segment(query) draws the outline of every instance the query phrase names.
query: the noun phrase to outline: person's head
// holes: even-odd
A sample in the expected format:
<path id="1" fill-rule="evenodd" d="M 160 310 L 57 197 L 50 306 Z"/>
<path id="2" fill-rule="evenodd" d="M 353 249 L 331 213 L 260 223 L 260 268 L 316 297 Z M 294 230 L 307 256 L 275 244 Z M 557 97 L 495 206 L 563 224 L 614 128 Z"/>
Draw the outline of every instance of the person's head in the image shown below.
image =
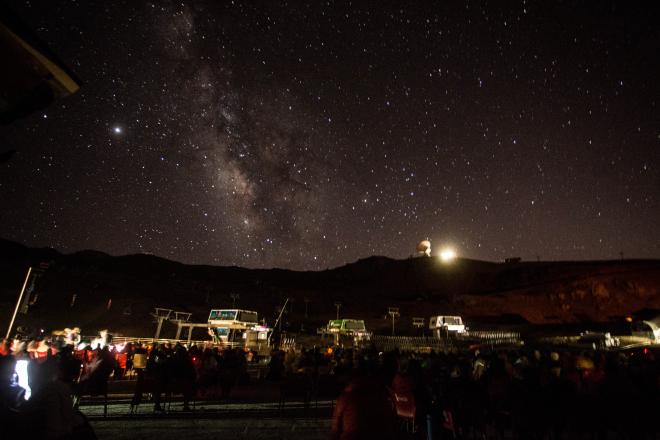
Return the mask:
<path id="1" fill-rule="evenodd" d="M 49 359 L 42 363 L 31 361 L 28 365 L 28 382 L 33 394 L 37 393 L 41 389 L 48 384 L 55 381 L 58 377 L 59 372 L 57 362 L 53 359 Z"/>

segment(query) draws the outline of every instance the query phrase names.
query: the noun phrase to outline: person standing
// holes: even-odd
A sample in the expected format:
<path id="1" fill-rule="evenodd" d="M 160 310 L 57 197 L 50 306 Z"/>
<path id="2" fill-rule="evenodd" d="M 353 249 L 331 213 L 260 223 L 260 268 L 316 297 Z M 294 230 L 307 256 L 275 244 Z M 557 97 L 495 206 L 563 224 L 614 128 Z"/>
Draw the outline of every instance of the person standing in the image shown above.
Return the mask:
<path id="1" fill-rule="evenodd" d="M 337 400 L 332 422 L 332 440 L 354 440 L 372 438 L 382 440 L 393 440 L 397 438 L 397 415 L 388 389 L 383 378 L 378 375 L 367 365 L 360 365 L 354 377 L 340 395 Z"/>

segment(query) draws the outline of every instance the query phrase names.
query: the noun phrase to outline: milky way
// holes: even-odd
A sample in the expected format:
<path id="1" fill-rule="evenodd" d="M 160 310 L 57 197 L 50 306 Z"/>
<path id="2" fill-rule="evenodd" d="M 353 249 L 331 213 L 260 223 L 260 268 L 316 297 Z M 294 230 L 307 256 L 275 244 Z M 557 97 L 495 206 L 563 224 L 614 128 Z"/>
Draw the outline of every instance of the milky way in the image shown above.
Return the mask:
<path id="1" fill-rule="evenodd" d="M 411 254 L 417 241 L 430 238 L 436 253 L 444 244 L 455 247 L 459 255 L 494 261 L 516 255 L 528 259 L 589 259 L 660 256 L 660 114 L 658 110 L 660 34 L 657 13 L 624 2 L 540 3 L 405 2 L 369 7 L 358 2 L 136 2 L 8 2 L 82 81 L 81 91 L 24 120 L 0 128 L 0 150 L 16 149 L 18 153 L 0 167 L 1 236 L 35 246 L 51 246 L 67 252 L 91 248 L 115 254 L 150 253 L 188 263 L 315 269 L 331 267 L 375 254 L 401 258 Z"/>

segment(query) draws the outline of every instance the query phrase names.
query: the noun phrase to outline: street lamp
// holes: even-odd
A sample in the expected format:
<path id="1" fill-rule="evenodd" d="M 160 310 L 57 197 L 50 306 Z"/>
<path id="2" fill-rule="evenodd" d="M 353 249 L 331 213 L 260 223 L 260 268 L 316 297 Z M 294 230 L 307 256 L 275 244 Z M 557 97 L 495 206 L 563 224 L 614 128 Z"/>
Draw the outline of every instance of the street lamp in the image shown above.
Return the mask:
<path id="1" fill-rule="evenodd" d="M 425 318 L 423 317 L 413 317 L 412 319 L 412 323 L 413 327 L 417 329 L 422 329 L 422 334 L 425 322 Z"/>
<path id="2" fill-rule="evenodd" d="M 388 314 L 391 316 L 392 320 L 392 336 L 396 335 L 395 334 L 395 319 L 400 316 L 399 309 L 398 307 L 389 307 L 388 310 Z"/>
<path id="3" fill-rule="evenodd" d="M 236 293 L 230 293 L 230 297 L 231 297 L 233 302 L 232 303 L 232 308 L 235 308 L 236 301 L 239 297 L 240 299 L 240 294 Z"/>
<path id="4" fill-rule="evenodd" d="M 340 302 L 335 302 L 334 304 L 336 308 L 336 319 L 339 320 L 339 311 L 342 306 L 342 303 Z"/>

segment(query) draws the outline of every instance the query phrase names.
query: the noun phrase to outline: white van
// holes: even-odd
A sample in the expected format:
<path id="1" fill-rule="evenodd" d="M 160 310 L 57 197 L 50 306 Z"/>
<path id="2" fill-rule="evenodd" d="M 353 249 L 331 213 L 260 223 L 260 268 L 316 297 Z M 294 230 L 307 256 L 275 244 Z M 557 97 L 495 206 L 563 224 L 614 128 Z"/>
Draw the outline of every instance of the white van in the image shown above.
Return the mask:
<path id="1" fill-rule="evenodd" d="M 430 317 L 429 329 L 430 328 L 435 336 L 440 337 L 444 334 L 450 333 L 457 334 L 461 334 L 466 332 L 466 328 L 461 317 L 459 316 L 448 316 L 441 315 L 437 316 Z"/>

